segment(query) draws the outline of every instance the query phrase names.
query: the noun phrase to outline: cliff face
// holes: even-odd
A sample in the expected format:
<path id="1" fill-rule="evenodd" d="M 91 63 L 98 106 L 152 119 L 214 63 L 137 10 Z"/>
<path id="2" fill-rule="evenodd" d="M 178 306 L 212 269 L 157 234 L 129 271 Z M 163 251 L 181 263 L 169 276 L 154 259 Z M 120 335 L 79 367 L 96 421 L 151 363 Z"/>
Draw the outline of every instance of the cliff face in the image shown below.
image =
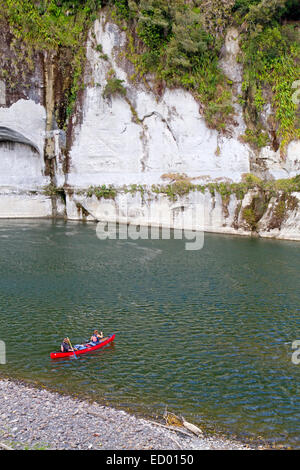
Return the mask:
<path id="1" fill-rule="evenodd" d="M 62 100 L 60 73 L 64 64 L 58 56 L 45 53 L 31 57 L 31 73 L 23 71 L 23 79 L 12 89 L 12 80 L 1 78 L 0 94 L 0 217 L 31 217 L 62 216 L 73 219 L 104 220 L 107 203 L 114 204 L 116 220 L 140 224 L 149 223 L 148 213 L 151 209 L 151 223 L 177 227 L 182 217 L 177 214 L 187 212 L 197 204 L 201 215 L 196 223 L 190 221 L 190 227 L 220 232 L 246 234 L 257 233 L 261 235 L 296 239 L 300 238 L 300 211 L 298 207 L 300 192 L 289 190 L 289 198 L 282 186 L 271 188 L 262 187 L 261 180 L 295 177 L 300 170 L 300 140 L 293 140 L 288 144 L 284 158 L 271 144 L 255 151 L 242 137 L 246 130 L 240 97 L 243 78 L 242 66 L 237 59 L 239 52 L 239 34 L 237 28 L 230 28 L 227 33 L 220 64 L 232 87 L 233 94 L 234 118 L 223 133 L 209 127 L 203 115 L 201 105 L 191 93 L 181 88 L 164 88 L 158 91 L 154 77 L 148 76 L 146 81 L 133 81 L 134 68 L 126 56 L 128 37 L 103 11 L 94 22 L 87 39 L 83 89 L 78 93 L 74 112 L 64 126 L 59 120 L 59 104 Z M 12 55 L 11 38 L 7 34 L 2 40 L 6 49 Z M 244 175 L 250 173 L 259 177 L 247 185 Z M 261 115 L 268 121 L 269 105 L 265 104 Z M 242 195 L 238 194 L 239 185 L 243 190 Z"/>
<path id="2" fill-rule="evenodd" d="M 294 177 L 300 169 L 300 144 L 295 140 L 288 145 L 286 157 L 282 158 L 279 150 L 275 151 L 269 146 L 257 153 L 241 140 L 246 128 L 243 118 L 242 109 L 237 100 L 242 84 L 241 67 L 236 60 L 239 51 L 237 31 L 232 28 L 228 31 L 223 53 L 222 66 L 232 82 L 235 89 L 235 118 L 233 123 L 227 127 L 225 134 L 208 128 L 199 105 L 191 94 L 181 89 L 166 89 L 159 97 L 152 91 L 154 87 L 150 80 L 146 83 L 132 83 L 129 77 L 133 72 L 131 64 L 122 56 L 126 43 L 126 34 L 121 32 L 117 26 L 108 22 L 103 15 L 95 24 L 88 41 L 87 50 L 88 63 L 86 78 L 86 89 L 82 105 L 83 123 L 75 128 L 73 145 L 71 151 L 71 167 L 68 179 L 69 184 L 85 187 L 90 184 L 96 184 L 100 182 L 112 184 L 149 184 L 161 182 L 161 175 L 165 173 L 185 173 L 189 176 L 199 179 L 204 176 L 211 178 L 229 178 L 233 181 L 239 181 L 243 173 L 254 172 L 260 175 L 277 178 Z M 119 95 L 104 98 L 103 95 L 110 73 L 122 81 L 122 85 L 126 91 L 126 96 Z M 100 44 L 105 59 L 101 58 L 97 48 Z"/>

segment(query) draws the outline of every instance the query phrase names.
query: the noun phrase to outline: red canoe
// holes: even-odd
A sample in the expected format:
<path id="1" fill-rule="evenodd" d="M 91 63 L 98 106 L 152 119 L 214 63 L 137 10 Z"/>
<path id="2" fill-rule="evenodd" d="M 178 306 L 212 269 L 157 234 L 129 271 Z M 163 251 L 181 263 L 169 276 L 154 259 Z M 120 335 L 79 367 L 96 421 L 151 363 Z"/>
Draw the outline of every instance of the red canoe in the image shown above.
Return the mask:
<path id="1" fill-rule="evenodd" d="M 110 343 L 114 340 L 115 336 L 115 334 L 112 335 L 107 337 L 106 337 L 102 340 L 97 345 L 93 346 L 90 345 L 84 349 L 79 350 L 75 351 L 75 355 L 77 356 L 83 354 L 98 350 L 99 349 Z M 54 352 L 50 353 L 51 360 L 52 359 L 54 359 L 67 357 L 74 356 L 74 352 L 70 351 L 72 352 Z"/>

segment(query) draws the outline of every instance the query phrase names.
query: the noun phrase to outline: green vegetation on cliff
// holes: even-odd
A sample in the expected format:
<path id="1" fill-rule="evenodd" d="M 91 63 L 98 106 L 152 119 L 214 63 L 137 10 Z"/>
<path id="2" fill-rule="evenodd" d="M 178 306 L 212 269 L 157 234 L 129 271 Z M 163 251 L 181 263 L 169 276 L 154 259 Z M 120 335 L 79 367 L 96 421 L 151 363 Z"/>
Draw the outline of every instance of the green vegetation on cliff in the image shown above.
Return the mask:
<path id="1" fill-rule="evenodd" d="M 154 72 L 158 80 L 158 90 L 165 84 L 169 86 L 180 86 L 190 90 L 203 106 L 204 115 L 209 125 L 220 130 L 225 129 L 233 118 L 231 84 L 220 70 L 219 61 L 227 27 L 234 25 L 239 29 L 241 38 L 241 53 L 238 59 L 243 64 L 244 78 L 240 100 L 243 105 L 245 117 L 248 127 L 244 139 L 258 149 L 270 143 L 276 151 L 280 145 L 283 155 L 289 141 L 300 137 L 298 106 L 292 99 L 295 90 L 293 86 L 300 77 L 300 49 L 299 30 L 300 8 L 298 0 L 222 0 L 216 1 L 194 0 L 190 1 L 180 0 L 167 1 L 163 0 L 116 0 L 108 3 L 114 4 L 116 17 L 129 27 L 129 35 L 131 47 L 129 57 L 134 64 L 139 75 L 144 76 L 149 72 Z M 271 104 L 271 110 L 264 120 L 261 115 L 267 102 Z"/>
<path id="2" fill-rule="evenodd" d="M 200 108 L 209 126 L 225 132 L 230 124 L 234 124 L 234 115 L 232 83 L 221 70 L 220 61 L 226 33 L 228 26 L 234 26 L 239 30 L 241 51 L 238 60 L 242 63 L 244 72 L 242 93 L 238 98 L 243 107 L 247 130 L 243 138 L 256 149 L 270 143 L 276 151 L 280 146 L 283 156 L 289 141 L 300 137 L 298 105 L 294 98 L 296 82 L 300 79 L 300 52 L 299 29 L 300 8 L 298 0 L 53 0 L 0 0 L 1 8 L 0 21 L 7 24 L 12 38 L 11 43 L 17 52 L 20 45 L 38 53 L 47 51 L 55 57 L 63 76 L 62 80 L 59 110 L 56 117 L 59 125 L 63 125 L 74 110 L 74 105 L 83 86 L 83 74 L 85 59 L 85 44 L 89 28 L 102 8 L 106 8 L 108 14 L 127 34 L 127 44 L 126 57 L 133 63 L 135 70 L 132 80 L 146 80 L 149 74 L 155 77 L 155 91 L 159 96 L 166 87 L 182 87 L 190 91 L 200 103 Z M 117 78 L 111 82 L 107 94 L 116 90 L 122 94 L 122 87 Z M 7 67 L 2 65 L 2 75 L 7 74 Z M 265 113 L 268 102 L 272 107 Z M 19 49 L 20 62 L 23 51 Z M 30 64 L 30 57 L 25 58 Z"/>
<path id="3" fill-rule="evenodd" d="M 231 97 L 231 83 L 226 78 L 220 68 L 218 62 L 226 28 L 230 21 L 230 2 L 186 2 L 182 0 L 167 1 L 163 0 L 145 0 L 137 1 L 117 0 L 108 3 L 113 4 L 115 8 L 112 15 L 127 32 L 128 40 L 128 49 L 127 58 L 134 64 L 136 72 L 132 78 L 143 79 L 149 73 L 156 75 L 156 90 L 159 95 L 166 85 L 170 87 L 182 87 L 190 91 L 201 104 L 208 125 L 219 130 L 225 130 L 227 121 L 231 121 L 233 117 L 233 109 Z"/>
<path id="4" fill-rule="evenodd" d="M 97 0 L 75 1 L 43 0 L 0 0 L 1 11 L 0 16 L 0 25 L 3 31 L 7 28 L 10 35 L 10 53 L 1 58 L 2 66 L 0 77 L 8 81 L 8 89 L 19 82 L 19 89 L 27 69 L 33 74 L 34 61 L 33 56 L 43 55 L 45 71 L 52 61 L 56 69 L 56 73 L 53 79 L 59 83 L 55 106 L 56 120 L 62 128 L 73 111 L 79 92 L 83 85 L 83 73 L 85 61 L 85 45 L 88 31 L 96 17 L 96 13 L 101 6 L 101 2 Z M 23 86 L 28 86 L 25 82 Z"/>
<path id="5" fill-rule="evenodd" d="M 264 0 L 260 2 L 252 0 L 246 12 L 242 7 L 248 2 L 241 1 L 241 11 L 236 15 L 242 25 L 242 60 L 244 67 L 244 75 L 243 90 L 245 102 L 245 114 L 246 120 L 251 127 L 247 132 L 257 135 L 256 142 L 259 146 L 259 139 L 265 139 L 259 131 L 261 126 L 261 113 L 265 104 L 270 103 L 273 111 L 267 116 L 267 126 L 274 151 L 280 146 L 283 154 L 288 143 L 292 140 L 300 137 L 299 108 L 293 97 L 295 90 L 295 83 L 300 77 L 300 37 L 299 22 L 293 21 L 300 18 L 300 7 L 299 2 L 288 0 Z"/>

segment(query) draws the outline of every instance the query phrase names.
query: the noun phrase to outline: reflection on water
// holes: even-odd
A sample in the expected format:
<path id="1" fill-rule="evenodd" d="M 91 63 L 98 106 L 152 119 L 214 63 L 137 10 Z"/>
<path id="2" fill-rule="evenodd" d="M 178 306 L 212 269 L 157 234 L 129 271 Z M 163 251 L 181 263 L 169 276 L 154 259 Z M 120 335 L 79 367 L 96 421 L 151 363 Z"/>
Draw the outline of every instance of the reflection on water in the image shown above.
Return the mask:
<path id="1" fill-rule="evenodd" d="M 180 240 L 152 240 L 137 241 L 115 240 L 100 241 L 96 236 L 94 225 L 45 221 L 0 221 L 0 339 L 6 342 L 7 366 L 0 365 L 0 370 L 13 376 L 33 380 L 66 392 L 82 393 L 96 400 L 152 415 L 162 414 L 167 404 L 169 410 L 184 416 L 197 424 L 210 423 L 224 430 L 242 435 L 262 436 L 278 443 L 300 448 L 299 401 L 300 367 L 291 362 L 292 342 L 299 338 L 300 247 L 298 243 L 248 239 L 206 234 L 204 248 L 199 251 L 184 251 L 185 242 Z M 50 360 L 49 353 L 57 348 L 65 335 L 69 336 L 74 344 L 85 341 L 96 327 L 107 333 L 118 331 L 115 343 L 93 354 L 57 361 Z"/>

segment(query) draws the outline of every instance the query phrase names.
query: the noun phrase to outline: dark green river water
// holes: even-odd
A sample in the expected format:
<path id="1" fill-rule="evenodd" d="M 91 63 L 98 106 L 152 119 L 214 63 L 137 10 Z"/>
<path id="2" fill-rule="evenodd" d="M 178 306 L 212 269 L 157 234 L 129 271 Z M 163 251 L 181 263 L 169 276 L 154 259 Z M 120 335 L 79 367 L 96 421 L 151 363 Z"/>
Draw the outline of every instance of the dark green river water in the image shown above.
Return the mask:
<path id="1" fill-rule="evenodd" d="M 152 416 L 162 415 L 165 408 L 195 423 L 242 436 L 259 437 L 286 446 L 300 448 L 300 366 L 292 362 L 292 342 L 300 338 L 300 243 L 242 238 L 210 234 L 205 234 L 204 249 L 197 251 L 185 251 L 184 240 L 149 240 L 139 241 L 113 240 L 101 241 L 96 238 L 95 225 L 46 221 L 0 221 L 0 339 L 6 343 L 7 363 L 0 366 L 0 373 L 36 382 L 52 388 L 85 395 L 97 401 Z M 49 358 L 50 351 L 56 350 L 64 336 L 68 335 L 74 344 L 88 338 L 94 328 L 103 329 L 105 334 L 119 330 L 114 344 L 101 351 L 76 358 L 54 361 Z"/>

